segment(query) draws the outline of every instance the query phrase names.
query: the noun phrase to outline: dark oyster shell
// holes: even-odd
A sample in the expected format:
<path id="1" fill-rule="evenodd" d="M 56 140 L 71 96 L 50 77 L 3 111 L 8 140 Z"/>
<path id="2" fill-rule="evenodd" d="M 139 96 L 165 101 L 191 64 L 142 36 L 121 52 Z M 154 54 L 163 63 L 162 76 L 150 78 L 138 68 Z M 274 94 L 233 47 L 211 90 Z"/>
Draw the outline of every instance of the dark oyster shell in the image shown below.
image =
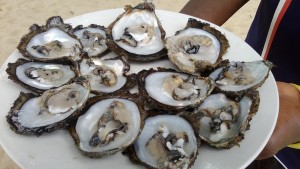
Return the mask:
<path id="1" fill-rule="evenodd" d="M 77 40 L 77 37 L 73 34 L 73 30 L 71 25 L 67 24 L 64 23 L 63 19 L 59 16 L 53 16 L 46 21 L 46 25 L 38 26 L 40 25 L 34 24 L 29 28 L 29 33 L 28 33 L 22 37 L 17 47 L 17 48 L 23 56 L 31 60 L 42 61 L 56 59 L 58 58 L 43 58 L 36 57 L 30 54 L 27 50 L 27 46 L 31 40 L 33 38 L 37 35 L 43 33 L 52 28 L 57 28 L 62 31 L 64 32 L 73 39 Z M 78 42 L 80 45 L 76 47 L 76 50 L 80 50 L 76 52 L 78 52 L 78 56 L 74 56 L 76 57 L 71 59 L 79 60 L 79 58 L 81 54 L 81 45 L 78 39 Z M 59 57 L 59 58 L 68 57 L 72 57 L 67 55 L 65 56 Z"/>
<path id="2" fill-rule="evenodd" d="M 100 96 L 96 96 L 91 98 L 87 101 L 86 105 L 82 110 L 80 114 L 82 115 L 86 113 L 85 112 L 89 110 L 89 108 L 98 102 L 102 101 L 102 100 L 115 98 L 122 99 L 126 99 L 131 101 L 135 103 L 139 110 L 141 119 L 140 129 L 139 133 L 140 133 L 144 125 L 144 119 L 145 119 L 147 115 L 146 111 L 144 107 L 144 98 L 137 94 L 131 94 L 126 92 L 120 91 L 121 92 L 117 92 L 109 94 L 104 94 Z M 82 154 L 91 158 L 101 158 L 105 156 L 114 154 L 125 149 L 127 147 L 134 143 L 136 139 L 135 137 L 129 145 L 116 148 L 108 150 L 101 152 L 89 152 L 85 151 L 80 148 L 80 142 L 78 134 L 76 132 L 76 126 L 77 120 L 76 120 L 74 121 L 73 121 L 69 128 L 69 131 L 71 135 L 75 142 L 75 143 L 79 150 Z M 78 118 L 80 117 L 79 115 Z"/>
<path id="3" fill-rule="evenodd" d="M 191 72 L 190 68 L 189 68 L 176 60 L 176 57 L 169 54 L 169 59 L 182 71 L 187 73 L 191 73 L 208 71 L 212 69 L 218 65 L 222 60 L 222 56 L 226 53 L 228 48 L 229 48 L 229 43 L 226 37 L 221 32 L 216 29 L 212 27 L 211 27 L 209 23 L 205 23 L 192 18 L 189 18 L 189 19 L 185 28 L 182 30 L 177 31 L 174 36 L 181 34 L 181 32 L 182 32 L 190 28 L 194 28 L 203 30 L 211 34 L 217 38 L 219 40 L 220 44 L 220 50 L 218 56 L 218 58 L 215 63 L 211 64 L 210 62 L 203 60 L 193 60 L 195 68 L 195 71 Z"/>
<path id="4" fill-rule="evenodd" d="M 156 72 L 171 72 L 183 74 L 187 75 L 189 77 L 194 77 L 197 79 L 206 79 L 208 83 L 208 87 L 207 94 L 206 96 L 210 94 L 214 87 L 213 81 L 208 78 L 204 78 L 199 76 L 190 75 L 182 72 L 179 72 L 173 69 L 159 68 L 157 69 L 159 70 L 155 70 L 151 68 L 152 69 L 147 70 L 143 70 L 139 72 L 138 77 L 139 75 L 138 83 L 138 87 L 139 91 L 145 98 L 150 107 L 162 109 L 167 110 L 176 110 L 193 108 L 197 106 L 203 101 L 205 97 L 203 98 L 197 98 L 195 102 L 191 104 L 184 106 L 177 106 L 167 105 L 158 101 L 149 95 L 146 88 L 146 81 L 145 81 L 148 75 L 149 75 Z M 155 82 L 158 83 L 160 82 Z"/>
<path id="5" fill-rule="evenodd" d="M 112 34 L 112 30 L 116 23 L 124 16 L 130 14 L 133 10 L 137 9 L 142 10 L 146 10 L 155 14 L 155 9 L 154 5 L 151 3 L 143 2 L 145 3 L 141 3 L 134 7 L 127 5 L 125 8 L 125 12 L 118 17 L 117 17 L 115 21 L 108 26 L 107 33 L 107 46 L 113 51 L 120 55 L 128 57 L 128 59 L 132 60 L 141 61 L 146 61 L 155 60 L 159 58 L 163 57 L 167 55 L 167 51 L 164 47 L 162 50 L 152 54 L 146 55 L 131 53 L 127 51 L 119 46 L 118 45 L 113 38 Z M 161 33 L 161 37 L 162 41 L 164 40 L 165 36 L 165 32 L 159 20 L 156 15 L 155 16 Z"/>
<path id="6" fill-rule="evenodd" d="M 31 63 L 35 61 L 30 61 L 20 58 L 14 63 L 8 63 L 8 67 L 6 70 L 7 74 L 9 75 L 8 78 L 27 89 L 32 91 L 33 92 L 38 93 L 42 93 L 46 90 L 54 88 L 60 86 L 53 86 L 49 88 L 45 89 L 42 89 L 31 86 L 25 83 L 19 79 L 16 73 L 17 67 L 26 63 Z M 38 62 L 38 61 L 35 63 L 52 64 L 58 64 L 66 66 L 69 66 L 71 71 L 73 71 L 75 75 L 74 77 L 69 79 L 66 83 L 59 85 L 61 86 L 66 84 L 70 84 L 75 79 L 79 76 L 79 73 L 77 69 L 77 64 L 74 62 L 66 58 L 61 58 L 63 59 L 57 59 L 49 61 L 44 61 Z"/>
<path id="7" fill-rule="evenodd" d="M 91 92 L 97 95 L 99 95 L 107 93 L 112 93 L 123 90 L 123 91 L 127 91 L 134 87 L 137 83 L 136 79 L 138 75 L 134 74 L 126 74 L 128 73 L 130 69 L 130 65 L 124 57 L 121 56 L 111 57 L 107 55 L 111 53 L 108 53 L 100 58 L 96 58 L 82 59 L 80 62 L 79 66 L 79 70 L 81 70 L 81 64 L 85 61 L 87 66 L 88 64 L 87 62 L 91 62 L 89 64 L 91 64 L 91 67 L 97 67 L 93 62 L 99 62 L 103 63 L 99 67 L 106 66 L 104 67 L 108 66 L 104 63 L 107 61 L 113 61 L 118 60 L 122 62 L 123 66 L 122 72 L 122 76 L 126 78 L 126 82 L 123 86 L 116 90 L 110 92 L 101 90 L 93 89 L 92 84 L 91 87 Z M 83 75 L 87 75 L 85 74 L 89 72 L 80 72 L 82 76 Z M 117 74 L 120 72 L 114 72 Z M 121 76 L 120 74 L 119 76 Z M 93 78 L 92 76 L 91 78 Z M 90 81 L 92 81 L 91 79 Z M 106 57 L 107 56 L 109 57 Z"/>
<path id="8" fill-rule="evenodd" d="M 190 163 L 188 166 L 188 168 L 192 167 L 194 164 L 195 160 L 196 160 L 199 153 L 199 149 L 201 144 L 201 139 L 200 139 L 198 131 L 200 131 L 200 127 L 199 118 L 201 117 L 196 114 L 191 114 L 191 112 L 181 111 L 168 111 L 157 109 L 152 109 L 147 111 L 148 115 L 148 117 L 154 117 L 158 115 L 170 115 L 179 116 L 183 118 L 188 121 L 191 125 L 193 127 L 195 136 L 197 141 L 197 148 L 196 153 L 193 153 L 190 158 Z M 130 161 L 136 164 L 143 165 L 148 169 L 156 169 L 155 167 L 151 166 L 144 162 L 139 159 L 136 153 L 136 151 L 133 144 L 124 150 L 123 153 L 129 157 Z"/>
<path id="9" fill-rule="evenodd" d="M 243 95 L 239 95 L 235 94 L 227 95 L 225 94 L 227 98 L 232 99 L 230 100 L 238 102 L 240 101 L 245 97 L 246 97 L 250 98 L 252 103 L 251 103 L 249 111 L 245 119 L 240 119 L 242 120 L 241 125 L 236 134 L 232 137 L 231 137 L 217 141 L 213 141 L 201 135 L 201 130 L 199 135 L 203 141 L 207 143 L 209 145 L 215 148 L 222 149 L 229 149 L 234 146 L 239 146 L 239 143 L 244 139 L 244 135 L 246 131 L 250 129 L 250 121 L 252 120 L 253 116 L 255 116 L 258 110 L 260 101 L 259 92 L 255 90 L 252 90 L 247 92 L 247 93 Z M 204 115 L 202 111 L 196 110 L 194 113 L 201 117 L 201 116 L 204 117 Z M 204 127 L 200 128 L 203 129 L 203 128 Z"/>
<path id="10" fill-rule="evenodd" d="M 79 25 L 74 28 L 73 30 L 75 35 L 77 35 L 76 32 L 84 29 L 90 29 L 88 28 L 98 29 L 102 31 L 103 31 L 104 35 L 107 31 L 107 28 L 103 26 L 95 24 L 90 24 L 89 26 L 85 27 L 83 25 Z M 88 54 L 90 53 L 85 50 L 86 47 L 85 44 L 81 41 L 80 37 L 77 37 L 80 41 L 83 46 L 84 53 L 85 51 L 89 57 L 98 57 L 103 55 L 107 53 L 108 51 L 109 53 L 109 50 L 107 46 L 102 48 L 104 48 L 104 50 L 99 52 L 97 53 L 99 54 Z M 102 39 L 106 41 L 106 37 L 102 37 L 104 38 Z M 104 41 L 104 45 L 106 45 L 105 43 Z M 98 42 L 99 44 L 101 43 L 99 42 Z M 98 38 L 97 41 L 99 40 Z"/>
<path id="11" fill-rule="evenodd" d="M 59 121 L 48 124 L 42 125 L 37 126 L 39 127 L 27 127 L 22 125 L 19 120 L 19 112 L 20 114 L 22 107 L 31 99 L 33 99 L 44 96 L 42 95 L 36 95 L 31 93 L 27 93 L 21 92 L 18 98 L 14 103 L 11 109 L 6 117 L 7 121 L 10 125 L 11 129 L 18 134 L 29 135 L 34 135 L 39 136 L 45 133 L 49 133 L 67 126 L 72 119 L 76 117 L 80 112 L 81 107 L 84 107 L 85 103 L 86 100 L 83 100 L 83 104 L 79 107 L 74 110 L 72 110 L 73 112 L 66 117 Z M 81 77 L 79 79 L 78 77 L 76 83 L 84 86 L 87 82 L 85 78 Z M 44 106 L 47 104 L 45 103 L 30 102 L 29 104 L 38 104 Z M 44 113 L 40 108 L 42 106 L 38 106 L 40 115 Z M 53 94 L 55 92 L 53 91 L 49 92 L 47 93 L 49 94 Z M 28 112 L 32 111 L 37 112 L 37 110 L 28 110 Z M 52 89 L 58 91 L 60 90 Z M 57 114 L 55 115 L 59 115 L 61 114 Z M 48 97 L 48 95 L 47 96 L 44 97 Z"/>
<path id="12" fill-rule="evenodd" d="M 243 95 L 247 93 L 252 90 L 254 90 L 262 86 L 265 81 L 269 76 L 269 74 L 273 66 L 273 63 L 269 61 L 261 60 L 250 62 L 230 62 L 227 60 L 223 60 L 216 68 L 209 76 L 209 77 L 215 81 L 216 86 L 214 90 L 216 90 L 213 92 L 219 92 L 226 93 L 226 95 Z M 239 84 L 219 84 L 217 81 L 225 77 L 224 72 L 225 72 L 233 67 L 237 70 L 239 69 L 242 71 L 241 76 L 242 77 L 238 76 L 234 78 L 238 81 L 243 81 L 245 78 L 247 81 L 247 74 L 243 75 L 244 72 L 248 71 L 250 72 L 250 76 L 248 77 L 254 78 L 252 82 L 249 82 L 249 84 L 242 84 L 239 86 Z M 257 62 L 257 65 L 252 65 L 252 70 L 246 70 L 246 71 L 242 70 L 243 69 L 247 66 L 242 66 L 242 69 L 241 69 L 239 65 L 250 64 L 256 64 Z M 229 87 L 226 89 L 222 88 L 228 86 L 226 85 L 231 86 L 235 86 L 235 90 L 233 90 L 234 87 L 229 88 Z M 260 68 L 263 64 L 264 68 Z M 237 90 L 237 86 L 241 89 Z"/>

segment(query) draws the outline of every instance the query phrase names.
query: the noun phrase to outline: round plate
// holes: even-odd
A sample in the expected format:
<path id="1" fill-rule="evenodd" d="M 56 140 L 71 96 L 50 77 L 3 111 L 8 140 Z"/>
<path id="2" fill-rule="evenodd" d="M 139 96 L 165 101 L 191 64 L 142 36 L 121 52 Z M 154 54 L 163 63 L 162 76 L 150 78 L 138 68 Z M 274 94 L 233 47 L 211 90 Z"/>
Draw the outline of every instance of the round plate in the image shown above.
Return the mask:
<path id="1" fill-rule="evenodd" d="M 56 168 L 65 169 L 84 169 L 105 168 L 121 168 L 126 169 L 143 168 L 130 162 L 127 156 L 124 156 L 120 153 L 100 159 L 90 159 L 80 154 L 68 132 L 64 130 L 59 130 L 49 134 L 45 134 L 39 137 L 31 136 L 25 136 L 16 134 L 10 129 L 5 117 L 9 111 L 13 103 L 17 98 L 20 91 L 25 91 L 23 88 L 9 80 L 5 71 L 9 62 L 14 62 L 22 55 L 16 50 L 5 62 L 0 71 L 1 78 L 0 85 L 1 93 L 0 98 L 1 102 L 0 111 L 0 142 L 4 149 L 19 166 L 24 169 L 41 169 L 39 168 L 50 169 Z M 270 73 L 269 77 L 259 90 L 261 100 L 259 109 L 256 115 L 251 122 L 251 129 L 245 133 L 245 139 L 241 142 L 240 147 L 236 146 L 228 150 L 217 150 L 204 145 L 200 148 L 199 155 L 192 169 L 229 169 L 244 168 L 252 162 L 260 152 L 266 144 L 271 135 L 277 121 L 279 102 L 277 88 L 273 75 Z M 225 57 L 231 60 L 240 61 L 250 61 L 262 59 L 257 53 L 243 41 L 224 29 L 212 24 L 212 25 L 225 34 L 229 41 L 230 47 Z M 85 14 L 66 20 L 65 23 L 70 23 L 74 26 L 81 24 L 86 26 L 92 23 L 107 26 L 125 10 L 121 9 L 113 9 Z M 173 12 L 158 10 L 156 12 L 168 36 L 172 36 L 176 31 L 184 28 L 190 16 Z M 169 61 L 156 61 L 148 63 L 131 63 L 131 72 L 137 72 L 142 69 L 147 69 L 151 67 L 174 67 Z"/>

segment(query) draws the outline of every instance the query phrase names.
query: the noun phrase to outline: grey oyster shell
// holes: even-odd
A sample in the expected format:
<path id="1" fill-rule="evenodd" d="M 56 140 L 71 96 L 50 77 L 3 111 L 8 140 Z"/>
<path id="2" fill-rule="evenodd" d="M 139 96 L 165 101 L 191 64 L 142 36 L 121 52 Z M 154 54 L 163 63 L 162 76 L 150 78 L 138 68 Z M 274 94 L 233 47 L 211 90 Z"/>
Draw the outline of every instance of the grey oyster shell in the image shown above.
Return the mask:
<path id="1" fill-rule="evenodd" d="M 192 167 L 197 157 L 201 142 L 198 131 L 200 126 L 199 121 L 199 116 L 193 115 L 183 111 L 173 112 L 156 109 L 152 109 L 147 111 L 149 115 L 145 121 L 145 126 L 137 140 L 134 144 L 127 148 L 124 152 L 130 159 L 134 163 L 142 165 L 149 169 L 166 168 L 170 169 L 174 168 L 186 169 Z"/>
<path id="2" fill-rule="evenodd" d="M 106 31 L 107 31 L 106 27 L 94 24 L 92 24 L 84 28 L 82 25 L 80 25 L 76 26 L 73 30 L 74 30 L 74 33 L 80 41 L 83 47 L 83 51 L 86 52 L 89 57 L 93 57 L 100 56 L 108 51 L 108 48 L 106 44 Z"/>
<path id="3" fill-rule="evenodd" d="M 66 57 L 70 58 L 74 60 L 80 60 L 82 46 L 77 37 L 73 34 L 73 30 L 71 25 L 64 23 L 62 18 L 58 16 L 55 16 L 48 19 L 46 25 L 40 26 L 34 23 L 30 28 L 28 34 L 24 35 L 21 39 L 19 44 L 17 47 L 21 54 L 25 57 L 32 60 L 41 61 L 49 60 Z"/>
<path id="4" fill-rule="evenodd" d="M 216 93 L 208 96 L 195 112 L 197 114 L 202 117 L 200 120 L 201 127 L 199 132 L 201 139 L 207 143 L 211 146 L 217 148 L 228 149 L 239 144 L 244 138 L 244 133 L 251 128 L 249 123 L 258 110 L 260 101 L 259 95 L 259 91 L 250 91 L 242 96 L 237 95 L 233 96 L 234 95 L 229 96 L 222 93 Z"/>
<path id="5" fill-rule="evenodd" d="M 90 77 L 89 79 L 91 84 L 91 92 L 96 94 L 111 93 L 121 90 L 127 90 L 131 88 L 136 84 L 135 80 L 136 74 L 127 75 L 126 73 L 130 70 L 130 66 L 124 57 L 118 56 L 113 52 L 110 52 L 99 58 L 95 57 L 86 59 L 86 58 L 82 59 L 79 63 L 79 69 L 81 75 L 86 75 Z"/>
<path id="6" fill-rule="evenodd" d="M 10 111 L 6 117 L 7 121 L 10 125 L 11 129 L 18 134 L 29 135 L 36 135 L 38 136 L 44 133 L 48 133 L 64 127 L 74 118 L 79 114 L 79 110 L 84 106 L 87 99 L 89 95 L 89 85 L 87 80 L 83 77 L 79 77 L 76 82 L 69 85 L 65 85 L 55 89 L 48 90 L 41 95 L 35 95 L 30 93 L 26 94 L 22 92 L 19 97 L 14 103 Z"/>
<path id="7" fill-rule="evenodd" d="M 60 59 L 40 62 L 36 61 L 30 61 L 20 58 L 14 63 L 8 63 L 8 67 L 6 71 L 9 76 L 7 77 L 25 88 L 33 92 L 38 93 L 42 93 L 46 90 L 61 86 L 63 85 L 72 83 L 74 79 L 78 77 L 79 73 L 76 66 L 76 63 L 67 59 Z"/>
<path id="8" fill-rule="evenodd" d="M 123 150 L 127 147 L 133 144 L 143 127 L 146 114 L 144 107 L 144 99 L 138 95 L 122 92 L 118 92 L 116 93 L 103 95 L 90 98 L 87 102 L 86 106 L 82 109 L 81 114 L 75 122 L 70 126 L 69 131 L 75 142 L 75 143 L 82 154 L 91 158 L 101 158 L 105 156 L 111 155 Z"/>
<path id="9" fill-rule="evenodd" d="M 168 37 L 165 41 L 165 45 L 168 51 L 168 57 L 181 71 L 192 74 L 196 72 L 202 72 L 210 70 L 217 66 L 222 60 L 222 56 L 227 52 L 229 45 L 227 38 L 221 32 L 214 28 L 210 26 L 210 24 L 202 22 L 192 18 L 190 18 L 187 23 L 186 27 L 182 30 L 176 32 L 174 36 Z"/>
<path id="10" fill-rule="evenodd" d="M 142 71 L 138 73 L 139 78 L 138 87 L 140 93 L 147 99 L 147 103 L 151 106 L 162 109 L 171 110 L 181 109 L 192 108 L 198 105 L 210 94 L 214 87 L 214 82 L 209 78 L 204 78 L 199 76 L 191 75 L 181 72 L 176 71 L 172 69 L 158 68 L 158 70 L 151 69 Z"/>
<path id="11" fill-rule="evenodd" d="M 115 21 L 108 26 L 107 37 L 107 45 L 111 50 L 115 52 L 119 55 L 127 56 L 129 60 L 144 61 L 148 61 L 157 59 L 166 56 L 167 52 L 165 48 L 163 43 L 165 36 L 165 32 L 160 22 L 155 13 L 155 9 L 154 4 L 145 2 L 141 3 L 134 7 L 129 6 L 129 5 L 125 7 L 125 12 L 118 17 Z M 141 15 L 146 15 L 144 17 Z"/>
<path id="12" fill-rule="evenodd" d="M 209 75 L 210 78 L 215 81 L 216 86 L 216 90 L 226 93 L 241 94 L 246 93 L 250 90 L 254 90 L 261 86 L 265 81 L 268 78 L 270 70 L 272 69 L 273 65 L 270 61 L 258 60 L 257 61 L 247 62 L 237 62 L 233 61 L 228 64 L 228 61 L 225 61 L 220 64 L 218 68 Z"/>

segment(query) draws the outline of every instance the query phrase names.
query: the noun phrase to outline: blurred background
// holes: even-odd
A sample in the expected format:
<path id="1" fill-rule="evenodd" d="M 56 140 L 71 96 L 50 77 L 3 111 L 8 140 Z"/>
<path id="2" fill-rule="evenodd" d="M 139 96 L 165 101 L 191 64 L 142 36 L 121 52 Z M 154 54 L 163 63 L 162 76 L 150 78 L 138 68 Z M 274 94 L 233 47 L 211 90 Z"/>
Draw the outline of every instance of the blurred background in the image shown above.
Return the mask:
<path id="1" fill-rule="evenodd" d="M 86 1 L 80 0 L 29 0 L 31 1 L 23 0 L 0 0 L 0 64 L 1 66 L 14 50 L 15 51 L 21 37 L 28 32 L 29 27 L 33 24 L 44 25 L 46 20 L 51 16 L 60 15 L 65 20 L 72 17 L 91 12 L 108 9 L 122 8 L 128 4 L 133 6 L 142 1 L 140 0 L 90 0 Z M 253 19 L 259 3 L 259 0 L 251 0 L 245 5 L 222 26 L 224 28 L 244 40 Z M 189 0 L 154 0 L 157 9 L 170 11 L 179 12 L 188 1 Z M 18 165 L 15 164 L 0 146 L 0 169 L 19 169 Z M 7 113 L 5 112 L 0 112 L 1 113 Z"/>

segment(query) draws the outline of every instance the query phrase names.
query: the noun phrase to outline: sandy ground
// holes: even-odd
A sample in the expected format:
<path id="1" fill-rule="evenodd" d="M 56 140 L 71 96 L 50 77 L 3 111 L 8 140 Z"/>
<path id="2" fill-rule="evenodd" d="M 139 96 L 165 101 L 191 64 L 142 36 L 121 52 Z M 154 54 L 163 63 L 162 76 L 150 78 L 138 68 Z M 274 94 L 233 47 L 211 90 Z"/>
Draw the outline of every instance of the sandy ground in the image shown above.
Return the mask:
<path id="1" fill-rule="evenodd" d="M 64 19 L 67 19 L 82 14 L 100 10 L 118 8 L 122 8 L 127 4 L 136 5 L 141 0 L 111 0 L 113 1 L 105 0 L 91 0 L 87 1 L 77 0 L 33 0 L 29 1 L 23 0 L 0 0 L 0 64 L 1 66 L 4 62 L 15 49 L 21 37 L 28 32 L 28 28 L 34 23 L 41 25 L 44 24 L 46 19 L 52 16 L 59 15 Z M 251 0 L 224 24 L 223 27 L 243 39 L 245 38 L 253 18 L 259 2 L 259 0 Z M 158 9 L 178 12 L 189 0 L 155 0 L 157 10 Z M 17 169 L 19 168 L 9 157 L 0 146 L 0 169 Z"/>

